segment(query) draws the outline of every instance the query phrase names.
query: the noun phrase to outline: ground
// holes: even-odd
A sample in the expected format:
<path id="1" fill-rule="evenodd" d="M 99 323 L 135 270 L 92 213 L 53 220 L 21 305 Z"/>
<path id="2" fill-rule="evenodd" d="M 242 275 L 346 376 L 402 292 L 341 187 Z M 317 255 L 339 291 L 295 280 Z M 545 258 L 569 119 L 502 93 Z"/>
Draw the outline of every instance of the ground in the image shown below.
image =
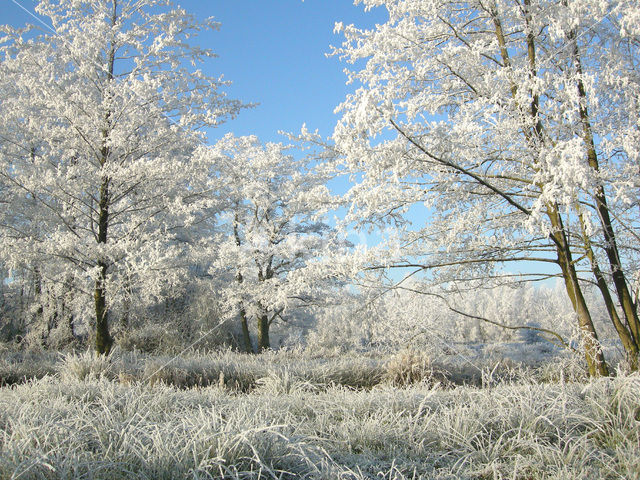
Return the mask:
<path id="1" fill-rule="evenodd" d="M 584 377 L 580 364 L 567 356 L 533 367 L 511 362 L 484 365 L 476 375 L 453 361 L 431 360 L 419 352 L 407 351 L 389 356 L 347 353 L 320 356 L 307 351 L 283 352 L 254 356 L 228 352 L 191 354 L 178 359 L 168 356 L 143 356 L 134 352 L 116 352 L 110 359 L 87 353 L 13 359 L 15 365 L 40 365 L 41 378 L 3 387 L 0 396 L 0 478 L 105 478 L 177 478 L 442 479 L 640 478 L 640 375 L 620 373 L 617 377 L 591 380 Z M 5 351 L 4 373 L 12 363 Z"/>

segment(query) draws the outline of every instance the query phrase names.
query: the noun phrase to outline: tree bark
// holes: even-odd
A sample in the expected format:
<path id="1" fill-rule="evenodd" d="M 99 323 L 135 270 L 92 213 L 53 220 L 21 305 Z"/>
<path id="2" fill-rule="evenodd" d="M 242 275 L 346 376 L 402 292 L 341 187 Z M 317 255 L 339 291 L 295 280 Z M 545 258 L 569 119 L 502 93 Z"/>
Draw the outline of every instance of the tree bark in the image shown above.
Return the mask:
<path id="1" fill-rule="evenodd" d="M 105 285 L 107 266 L 105 262 L 99 262 L 99 276 L 96 281 L 94 294 L 96 318 L 96 351 L 100 354 L 108 355 L 113 344 L 113 340 L 109 333 L 108 310 L 106 304 L 106 290 Z"/>
<path id="2" fill-rule="evenodd" d="M 35 314 L 34 321 L 37 323 L 41 322 L 44 316 L 44 311 L 42 289 L 42 280 L 40 272 L 37 266 L 34 269 L 34 298 L 37 303 L 38 307 Z"/>
<path id="3" fill-rule="evenodd" d="M 621 320 L 604 275 L 601 270 L 592 248 L 591 240 L 586 232 L 586 227 L 583 216 L 577 206 L 581 227 L 586 256 L 590 260 L 591 268 L 604 301 L 609 317 L 617 332 L 625 351 L 631 371 L 638 371 L 639 351 L 638 345 L 634 339 L 632 334 Z"/>
<path id="4" fill-rule="evenodd" d="M 243 337 L 242 342 L 245 352 L 250 353 L 255 353 L 252 343 L 249 330 L 246 310 L 242 301 L 240 301 L 239 306 L 242 334 Z M 242 243 L 238 227 L 239 223 L 239 219 L 237 209 L 234 215 L 233 231 L 235 242 L 237 246 L 241 246 Z M 238 269 L 236 276 L 236 280 L 240 285 L 245 281 L 241 271 Z M 235 208 L 238 208 L 237 204 Z"/>
<path id="5" fill-rule="evenodd" d="M 578 319 L 578 323 L 582 336 L 582 340 L 584 344 L 586 361 L 590 376 L 608 376 L 609 372 L 586 301 L 583 294 L 572 257 L 570 246 L 568 242 L 561 217 L 556 207 L 549 207 L 548 214 L 554 229 L 553 235 L 559 265 L 562 271 L 566 290 Z"/>
<path id="6" fill-rule="evenodd" d="M 125 296 L 123 300 L 123 310 L 122 317 L 120 321 L 120 328 L 123 333 L 128 331 L 130 326 L 132 305 L 133 297 L 133 291 L 131 277 L 129 274 L 127 274 L 124 281 L 125 282 L 124 286 Z"/>
<path id="7" fill-rule="evenodd" d="M 106 283 L 108 264 L 105 260 L 101 259 L 97 261 L 98 271 L 98 276 L 95 283 L 94 295 L 96 322 L 96 351 L 100 354 L 109 354 L 113 343 L 113 340 L 109 332 L 109 318 L 106 297 Z M 100 192 L 100 204 L 98 230 L 98 244 L 106 244 L 108 239 L 109 211 L 109 204 L 108 200 L 109 192 L 109 182 L 107 178 L 104 178 Z"/>
<path id="8" fill-rule="evenodd" d="M 263 314 L 258 317 L 258 353 L 261 353 L 265 350 L 270 349 L 270 345 L 269 330 L 270 324 L 268 315 L 265 311 Z"/>
<path id="9" fill-rule="evenodd" d="M 252 343 L 250 335 L 246 311 L 242 305 L 240 308 L 240 313 L 242 332 L 242 341 L 244 349 L 246 353 L 255 353 Z"/>
<path id="10" fill-rule="evenodd" d="M 608 376 L 609 372 L 588 307 L 580 286 L 565 228 L 557 205 L 547 203 L 547 214 L 554 231 L 548 236 L 555 246 L 558 263 L 562 271 L 565 287 L 577 317 L 585 350 L 585 355 L 588 369 L 591 376 Z M 537 144 L 545 143 L 544 129 L 539 117 L 539 99 L 536 93 L 532 92 L 532 97 L 528 113 L 532 121 L 532 126 L 524 125 L 524 136 L 535 152 Z M 530 13 L 530 0 L 523 0 L 523 10 L 525 22 L 527 26 L 526 40 L 530 79 L 537 78 L 536 49 L 535 40 Z M 505 37 L 497 10 L 494 5 L 490 12 L 496 30 L 496 34 L 504 67 L 510 68 L 511 64 Z M 512 83 L 511 88 L 512 97 L 516 100 L 518 86 Z M 545 185 L 539 185 L 542 191 Z"/>

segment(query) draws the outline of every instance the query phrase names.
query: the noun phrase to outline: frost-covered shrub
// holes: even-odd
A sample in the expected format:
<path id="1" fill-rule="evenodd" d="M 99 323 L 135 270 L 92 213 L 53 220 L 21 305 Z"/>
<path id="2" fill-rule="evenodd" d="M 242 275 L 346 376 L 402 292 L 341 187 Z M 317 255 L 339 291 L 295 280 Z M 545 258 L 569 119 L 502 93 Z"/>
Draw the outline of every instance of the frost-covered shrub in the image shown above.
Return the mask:
<path id="1" fill-rule="evenodd" d="M 379 359 L 373 359 L 366 356 L 354 356 L 353 354 L 340 357 L 335 357 L 326 359 L 320 362 L 315 366 L 310 367 L 308 377 L 312 382 L 327 385 L 339 385 L 357 389 L 368 389 L 377 385 L 382 381 L 384 374 L 384 363 Z"/>
<path id="2" fill-rule="evenodd" d="M 0 326 L 0 345 L 14 344 L 23 339 L 26 332 L 26 326 L 21 318 L 13 312 L 7 312 L 1 309 L 0 310 L 0 315 L 2 315 L 2 323 Z"/>
<path id="3" fill-rule="evenodd" d="M 306 337 L 306 344 L 308 349 L 319 353 L 320 356 L 327 356 L 340 355 L 346 352 L 366 350 L 379 346 L 372 330 L 383 316 L 379 308 L 379 302 L 371 301 L 366 292 L 359 295 L 343 292 L 343 296 L 335 304 L 326 306 L 315 313 L 316 321 L 314 327 Z"/>
<path id="4" fill-rule="evenodd" d="M 185 316 L 184 319 L 170 319 L 149 321 L 121 332 L 116 339 L 117 345 L 126 351 L 139 351 L 151 354 L 183 354 L 188 351 L 213 351 L 238 346 L 239 327 L 230 322 L 205 324 L 198 319 L 194 321 Z"/>
<path id="5" fill-rule="evenodd" d="M 145 362 L 144 367 L 141 373 L 141 381 L 153 385 L 160 383 L 180 388 L 189 388 L 197 386 L 207 386 L 217 383 L 220 372 L 216 365 L 209 365 L 203 368 L 201 365 L 194 365 L 187 360 L 168 358 L 155 358 Z"/>
<path id="6" fill-rule="evenodd" d="M 131 366 L 119 366 L 118 371 L 133 375 L 125 377 L 127 382 L 135 381 L 153 385 L 160 383 L 180 388 L 203 387 L 216 385 L 231 391 L 244 392 L 252 391 L 257 387 L 286 390 L 288 385 L 298 384 L 320 388 L 327 388 L 332 385 L 340 385 L 356 389 L 369 389 L 381 382 L 384 374 L 384 361 L 363 356 L 348 355 L 343 357 L 321 358 L 311 356 L 300 350 L 293 352 L 284 350 L 277 352 L 269 352 L 258 356 L 230 351 L 225 351 L 212 354 L 192 354 L 180 357 L 163 356 L 141 358 L 136 369 Z"/>
<path id="7" fill-rule="evenodd" d="M 183 388 L 191 387 L 198 384 L 193 371 L 188 371 L 184 368 L 169 362 L 163 362 L 160 360 L 154 360 L 146 363 L 143 372 L 143 379 L 151 385 L 159 383 Z"/>
<path id="8" fill-rule="evenodd" d="M 273 363 L 267 359 L 261 360 L 254 356 L 227 351 L 213 354 L 192 354 L 178 357 L 166 356 L 151 357 L 145 360 L 138 375 L 138 380 L 150 385 L 162 384 L 169 385 L 179 388 L 206 387 L 214 385 L 235 391 L 249 391 L 254 389 L 258 379 L 266 376 Z"/>
<path id="9" fill-rule="evenodd" d="M 256 381 L 256 388 L 255 392 L 260 394 L 277 395 L 286 395 L 298 392 L 309 392 L 318 391 L 318 386 L 313 384 L 308 380 L 298 377 L 289 369 L 285 368 L 278 371 L 270 370 L 267 376 L 260 378 Z"/>
<path id="10" fill-rule="evenodd" d="M 124 351 L 131 351 L 135 350 L 147 353 L 158 353 L 172 351 L 180 351 L 184 346 L 184 339 L 180 336 L 178 331 L 173 330 L 166 325 L 156 324 L 143 324 L 138 328 L 131 328 L 121 333 L 117 338 L 117 343 Z"/>

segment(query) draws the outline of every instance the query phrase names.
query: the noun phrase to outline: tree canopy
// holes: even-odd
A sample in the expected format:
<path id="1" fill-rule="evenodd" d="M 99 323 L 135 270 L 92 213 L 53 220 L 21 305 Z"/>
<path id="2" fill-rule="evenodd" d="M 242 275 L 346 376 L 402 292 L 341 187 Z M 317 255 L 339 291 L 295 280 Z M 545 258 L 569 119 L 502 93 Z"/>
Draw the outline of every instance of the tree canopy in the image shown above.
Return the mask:
<path id="1" fill-rule="evenodd" d="M 464 1 L 364 0 L 364 7 L 385 6 L 390 20 L 369 31 L 339 24 L 335 28 L 344 34 L 345 42 L 332 53 L 355 67 L 348 71 L 349 79 L 360 87 L 338 108 L 342 114 L 333 138 L 350 171 L 362 173 L 362 182 L 352 190 L 353 218 L 373 222 L 394 220 L 416 202 L 427 208 L 424 225 L 399 230 L 401 249 L 393 262 L 435 272 L 441 281 L 506 279 L 502 265 L 520 261 L 556 263 L 577 315 L 592 373 L 606 373 L 606 365 L 597 345 L 597 337 L 579 281 L 589 277 L 598 283 L 610 309 L 611 317 L 635 366 L 638 353 L 638 318 L 628 285 L 637 273 L 638 203 L 638 107 L 636 95 L 640 80 L 638 65 L 638 6 L 633 2 L 574 0 Z M 609 290 L 614 291 L 621 308 L 615 307 Z"/>

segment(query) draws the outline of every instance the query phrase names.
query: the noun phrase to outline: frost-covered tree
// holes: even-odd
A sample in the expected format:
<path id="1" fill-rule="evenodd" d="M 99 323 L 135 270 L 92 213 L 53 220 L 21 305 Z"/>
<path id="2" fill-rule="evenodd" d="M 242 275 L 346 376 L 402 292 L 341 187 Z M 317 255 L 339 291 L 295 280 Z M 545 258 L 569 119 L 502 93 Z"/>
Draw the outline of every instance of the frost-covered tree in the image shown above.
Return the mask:
<path id="1" fill-rule="evenodd" d="M 353 203 L 351 219 L 377 223 L 396 222 L 400 233 L 391 252 L 398 254 L 386 263 L 427 271 L 432 279 L 451 285 L 459 280 L 510 281 L 502 266 L 524 261 L 558 267 L 582 332 L 589 371 L 594 375 L 608 373 L 580 280 L 589 277 L 597 282 L 615 327 L 633 365 L 637 369 L 640 334 L 636 301 L 630 293 L 630 280 L 637 274 L 639 110 L 637 92 L 640 85 L 638 3 L 621 0 L 363 0 L 366 9 L 383 5 L 389 12 L 389 21 L 368 31 L 340 24 L 336 27 L 347 39 L 334 53 L 355 66 L 348 74 L 351 81 L 360 85 L 339 108 L 343 115 L 334 132 L 334 140 L 352 173 L 363 172 L 361 181 L 350 192 Z M 422 204 L 426 223 L 408 228 L 402 215 L 414 204 Z M 537 269 L 534 279 L 545 278 L 549 268 Z"/>
<path id="2" fill-rule="evenodd" d="M 0 55 L 0 82 L 3 95 L 0 101 L 0 173 L 3 195 L 1 229 L 2 257 L 10 268 L 37 268 L 41 276 L 51 282 L 67 282 L 94 302 L 84 304 L 94 312 L 97 352 L 108 353 L 113 342 L 109 329 L 109 311 L 136 291 L 140 302 L 176 287 L 184 266 L 185 245 L 177 235 L 200 206 L 197 188 L 193 188 L 203 167 L 192 162 L 191 154 L 202 137 L 198 132 L 204 126 L 215 126 L 237 112 L 242 105 L 226 99 L 222 90 L 225 83 L 194 68 L 214 53 L 189 44 L 191 38 L 204 29 L 216 29 L 218 25 L 210 18 L 201 22 L 169 0 L 40 0 L 35 11 L 51 23 L 51 31 L 39 34 L 33 29 L 18 31 L 4 26 Z"/>
<path id="3" fill-rule="evenodd" d="M 334 232 L 325 222 L 324 215 L 329 205 L 329 194 L 326 184 L 328 178 L 310 166 L 308 158 L 298 159 L 283 144 L 271 143 L 263 144 L 254 136 L 238 137 L 228 134 L 212 147 L 202 147 L 198 153 L 212 169 L 211 189 L 221 199 L 220 236 L 215 242 L 216 258 L 211 271 L 216 278 L 225 273 L 231 281 L 222 290 L 224 309 L 229 315 L 240 316 L 243 333 L 243 347 L 248 351 L 254 351 L 250 336 L 249 321 L 255 322 L 257 333 L 257 351 L 270 348 L 269 330 L 272 324 L 279 319 L 284 320 L 293 314 L 296 308 L 307 305 L 314 301 L 330 283 L 326 282 L 326 270 L 317 266 L 319 258 L 340 248 Z"/>

